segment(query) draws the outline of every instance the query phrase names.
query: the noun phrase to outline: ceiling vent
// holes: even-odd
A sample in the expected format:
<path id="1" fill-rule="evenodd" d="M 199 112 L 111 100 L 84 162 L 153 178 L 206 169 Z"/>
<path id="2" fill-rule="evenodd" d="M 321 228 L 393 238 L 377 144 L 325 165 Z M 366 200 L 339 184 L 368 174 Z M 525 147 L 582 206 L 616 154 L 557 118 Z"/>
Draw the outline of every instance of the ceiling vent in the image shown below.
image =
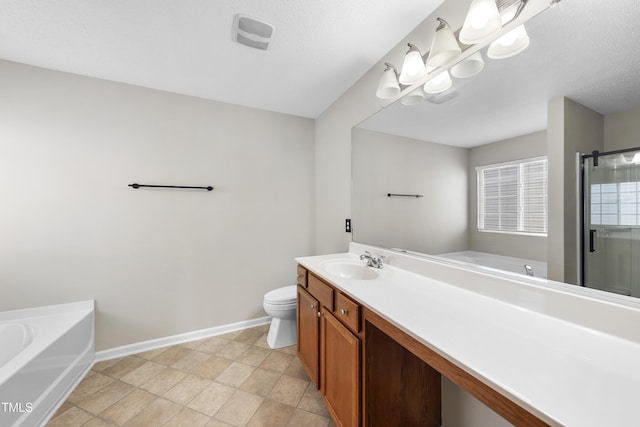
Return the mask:
<path id="1" fill-rule="evenodd" d="M 254 48 L 262 50 L 268 50 L 275 28 L 273 25 L 242 14 L 237 14 L 234 18 L 233 32 L 232 36 L 233 40 L 241 44 Z"/>

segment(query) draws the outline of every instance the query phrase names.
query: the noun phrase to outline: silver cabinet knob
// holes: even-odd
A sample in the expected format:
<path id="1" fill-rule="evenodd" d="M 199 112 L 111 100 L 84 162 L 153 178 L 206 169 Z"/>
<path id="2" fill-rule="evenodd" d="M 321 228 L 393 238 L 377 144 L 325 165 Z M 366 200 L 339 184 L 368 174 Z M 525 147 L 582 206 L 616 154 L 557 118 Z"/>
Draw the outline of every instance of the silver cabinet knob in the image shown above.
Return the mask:
<path id="1" fill-rule="evenodd" d="M 317 314 L 318 318 L 320 318 L 322 314 L 320 313 L 322 312 L 318 312 Z"/>
<path id="2" fill-rule="evenodd" d="M 346 309 L 341 309 L 340 312 L 342 315 L 346 315 L 348 312 L 348 310 Z"/>
<path id="3" fill-rule="evenodd" d="M 315 308 L 315 306 L 316 305 L 312 304 L 311 303 L 310 308 Z"/>

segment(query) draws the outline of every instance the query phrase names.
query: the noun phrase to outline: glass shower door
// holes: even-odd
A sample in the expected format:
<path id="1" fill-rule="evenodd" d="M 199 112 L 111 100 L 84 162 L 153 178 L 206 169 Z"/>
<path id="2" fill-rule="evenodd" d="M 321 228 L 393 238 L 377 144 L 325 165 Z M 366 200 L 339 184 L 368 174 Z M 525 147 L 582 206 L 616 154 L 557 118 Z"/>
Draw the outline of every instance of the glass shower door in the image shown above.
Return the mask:
<path id="1" fill-rule="evenodd" d="M 640 297 L 640 155 L 635 156 L 634 152 L 619 152 L 610 154 L 603 153 L 593 157 L 583 158 L 583 198 L 584 204 L 582 257 L 583 261 L 582 276 L 582 284 L 588 287 L 631 296 Z"/>

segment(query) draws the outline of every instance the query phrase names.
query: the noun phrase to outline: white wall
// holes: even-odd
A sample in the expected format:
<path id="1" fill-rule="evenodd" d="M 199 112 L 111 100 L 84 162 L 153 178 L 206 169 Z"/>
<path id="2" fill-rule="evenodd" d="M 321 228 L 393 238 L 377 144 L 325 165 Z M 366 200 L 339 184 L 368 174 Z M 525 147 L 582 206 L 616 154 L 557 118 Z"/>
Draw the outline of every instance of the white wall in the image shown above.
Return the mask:
<path id="1" fill-rule="evenodd" d="M 295 283 L 295 257 L 314 253 L 314 120 L 241 107 L 0 61 L 0 296 L 0 311 L 93 298 L 97 300 L 97 350 L 264 316 L 261 301 L 266 290 Z M 213 185 L 215 191 L 129 189 L 131 182 L 179 185 Z"/>
<path id="2" fill-rule="evenodd" d="M 469 246 L 470 250 L 541 261 L 547 261 L 547 246 L 546 237 L 508 234 L 479 232 L 477 228 L 477 178 L 476 167 L 515 160 L 519 160 L 546 155 L 547 142 L 546 131 L 542 131 L 472 148 L 469 152 Z"/>
<path id="3" fill-rule="evenodd" d="M 468 178 L 467 174 L 468 162 L 467 149 L 442 145 L 358 128 L 354 128 L 352 136 L 352 203 L 353 237 L 355 241 L 386 247 L 403 248 L 424 253 L 435 254 L 465 250 L 468 246 Z M 386 193 L 420 194 L 425 197 L 388 198 Z"/>

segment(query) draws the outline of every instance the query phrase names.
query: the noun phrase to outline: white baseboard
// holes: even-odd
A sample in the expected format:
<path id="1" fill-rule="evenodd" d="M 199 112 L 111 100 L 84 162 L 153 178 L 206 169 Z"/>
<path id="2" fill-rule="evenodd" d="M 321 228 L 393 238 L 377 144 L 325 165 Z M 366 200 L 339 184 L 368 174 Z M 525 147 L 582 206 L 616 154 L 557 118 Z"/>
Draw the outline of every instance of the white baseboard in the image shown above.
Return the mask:
<path id="1" fill-rule="evenodd" d="M 96 362 L 122 357 L 137 353 L 200 339 L 207 338 L 239 330 L 245 329 L 270 323 L 272 317 L 266 316 L 260 318 L 204 329 L 198 330 L 176 335 L 131 344 L 123 346 L 96 352 L 95 361 Z"/>

